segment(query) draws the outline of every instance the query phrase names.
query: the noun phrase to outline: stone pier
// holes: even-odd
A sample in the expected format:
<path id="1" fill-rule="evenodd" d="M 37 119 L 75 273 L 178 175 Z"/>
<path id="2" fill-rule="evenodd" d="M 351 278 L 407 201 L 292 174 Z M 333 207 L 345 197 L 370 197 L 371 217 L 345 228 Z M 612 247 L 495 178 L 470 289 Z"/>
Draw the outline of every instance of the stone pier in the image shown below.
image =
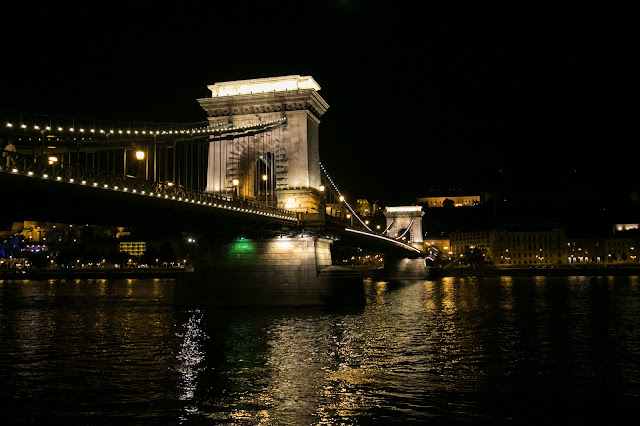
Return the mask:
<path id="1" fill-rule="evenodd" d="M 377 273 L 375 278 L 383 280 L 401 280 L 424 279 L 428 278 L 430 273 L 430 268 L 426 263 L 426 259 L 421 257 L 415 258 L 395 258 L 391 257 L 385 259 L 385 263 L 384 268 Z"/>
<path id="2" fill-rule="evenodd" d="M 364 290 L 362 278 L 347 269 L 331 265 L 330 239 L 312 236 L 253 238 L 239 237 L 228 240 L 199 238 L 198 257 L 193 276 L 176 282 L 175 304 L 194 305 L 243 306 L 307 306 L 364 304 Z"/>

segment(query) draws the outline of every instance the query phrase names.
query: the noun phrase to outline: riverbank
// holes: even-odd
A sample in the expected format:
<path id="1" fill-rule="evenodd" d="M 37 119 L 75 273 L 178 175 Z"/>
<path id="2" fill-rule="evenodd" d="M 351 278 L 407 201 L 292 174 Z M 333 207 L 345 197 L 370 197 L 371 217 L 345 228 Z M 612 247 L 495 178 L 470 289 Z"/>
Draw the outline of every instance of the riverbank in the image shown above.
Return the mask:
<path id="1" fill-rule="evenodd" d="M 640 275 L 640 266 L 631 266 L 618 265 L 605 267 L 583 266 L 567 266 L 547 268 L 508 268 L 486 267 L 463 267 L 445 268 L 431 267 L 429 271 L 429 278 L 479 276 L 625 276 Z M 16 270 L 10 269 L 0 270 L 0 279 L 16 280 L 29 279 L 79 279 L 86 278 L 91 279 L 154 278 L 175 278 L 187 276 L 193 272 L 193 268 L 132 268 L 130 269 L 81 269 L 61 270 L 54 269 L 46 270 Z M 377 269 L 363 266 L 351 266 L 350 269 L 365 278 L 375 278 Z"/>
<path id="2" fill-rule="evenodd" d="M 193 272 L 192 268 L 185 269 L 181 268 L 129 268 L 127 269 L 48 269 L 38 270 L 34 269 L 22 270 L 6 269 L 8 270 L 0 270 L 0 279 L 35 279 L 77 279 L 88 278 L 92 279 L 153 278 L 176 278 Z"/>
<path id="3" fill-rule="evenodd" d="M 488 266 L 482 267 L 455 267 L 451 268 L 431 267 L 429 271 L 429 278 L 452 277 L 481 276 L 625 276 L 640 275 L 640 266 L 626 265 L 602 266 L 567 266 L 556 266 L 544 268 L 501 268 Z M 360 265 L 348 267 L 365 278 L 374 278 L 379 275 L 379 271 L 375 268 Z"/>
<path id="4" fill-rule="evenodd" d="M 454 277 L 477 276 L 623 276 L 640 275 L 640 266 L 629 266 L 618 265 L 614 266 L 568 266 L 541 268 L 513 268 L 479 267 L 431 268 L 430 273 L 430 277 Z"/>

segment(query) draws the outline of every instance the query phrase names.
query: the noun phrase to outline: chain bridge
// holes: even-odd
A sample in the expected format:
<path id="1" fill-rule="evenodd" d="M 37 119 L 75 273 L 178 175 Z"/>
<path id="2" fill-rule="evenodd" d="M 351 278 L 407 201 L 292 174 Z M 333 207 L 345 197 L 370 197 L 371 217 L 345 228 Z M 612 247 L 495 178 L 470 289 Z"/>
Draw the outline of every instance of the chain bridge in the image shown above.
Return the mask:
<path id="1" fill-rule="evenodd" d="M 113 122 L 6 112 L 5 136 L 13 141 L 14 147 L 6 147 L 0 165 L 0 180 L 5 193 L 4 216 L 20 219 L 152 228 L 161 232 L 172 230 L 199 234 L 199 257 L 194 278 L 176 286 L 176 300 L 182 303 L 222 303 L 299 305 L 349 302 L 360 298 L 361 278 L 331 264 L 331 244 L 353 245 L 386 254 L 386 262 L 398 277 L 424 276 L 427 270 L 424 257 L 405 235 L 421 235 L 404 227 L 401 234 L 372 230 L 344 197 L 319 155 L 319 123 L 329 106 L 319 94 L 320 87 L 310 75 L 222 82 L 209 86 L 212 96 L 197 100 L 208 115 L 208 122 L 181 124 Z"/>

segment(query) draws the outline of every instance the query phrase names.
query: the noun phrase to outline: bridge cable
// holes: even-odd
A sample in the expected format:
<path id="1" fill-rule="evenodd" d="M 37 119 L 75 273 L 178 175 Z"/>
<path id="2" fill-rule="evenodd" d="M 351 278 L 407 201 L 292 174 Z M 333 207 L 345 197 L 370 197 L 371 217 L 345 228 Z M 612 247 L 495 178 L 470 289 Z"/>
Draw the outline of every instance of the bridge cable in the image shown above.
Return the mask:
<path id="1" fill-rule="evenodd" d="M 412 219 L 409 226 L 408 226 L 402 234 L 395 239 L 397 240 L 401 239 L 411 228 L 412 224 L 413 225 L 415 218 L 412 218 Z"/>
<path id="2" fill-rule="evenodd" d="M 344 201 L 343 201 L 353 216 L 357 218 L 360 223 L 371 233 L 373 233 L 373 231 L 369 227 L 357 214 L 345 199 Z M 337 187 L 337 186 L 329 175 L 322 162 L 319 162 L 321 169 L 335 190 L 338 194 L 339 195 L 343 195 Z"/>
<path id="3" fill-rule="evenodd" d="M 345 231 L 361 234 L 365 235 L 369 237 L 374 237 L 385 241 L 397 245 L 414 252 L 420 253 L 420 250 L 414 247 L 399 241 L 373 233 L 369 233 L 349 228 L 345 228 Z"/>
<path id="4" fill-rule="evenodd" d="M 388 226 L 382 233 L 382 235 L 385 235 L 389 230 L 395 222 L 395 217 Z"/>

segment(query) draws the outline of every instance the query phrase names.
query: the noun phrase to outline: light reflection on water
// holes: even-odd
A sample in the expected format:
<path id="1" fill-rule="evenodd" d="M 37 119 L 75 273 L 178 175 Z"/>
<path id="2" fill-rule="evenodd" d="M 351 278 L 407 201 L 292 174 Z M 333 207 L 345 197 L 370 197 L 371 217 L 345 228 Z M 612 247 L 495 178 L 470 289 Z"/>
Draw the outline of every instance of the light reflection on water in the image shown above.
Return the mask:
<path id="1" fill-rule="evenodd" d="M 591 420 L 609 421 L 640 406 L 640 290 L 637 277 L 478 277 L 402 282 L 365 282 L 367 306 L 356 308 L 245 309 L 181 308 L 172 306 L 173 280 L 92 280 L 0 282 L 0 372 L 3 378 L 1 402 L 9 402 L 8 418 L 20 422 L 43 420 L 77 422 L 116 419 L 148 423 L 316 424 L 487 423 L 534 423 L 551 419 L 573 422 Z"/>
<path id="2" fill-rule="evenodd" d="M 196 309 L 188 319 L 186 323 L 182 325 L 184 332 L 176 336 L 182 339 L 182 341 L 177 359 L 180 361 L 177 370 L 181 375 L 181 383 L 180 381 L 181 393 L 179 399 L 182 401 L 193 401 L 198 382 L 198 377 L 203 368 L 201 365 L 205 357 L 205 353 L 203 349 L 203 341 L 208 337 L 201 327 L 202 313 Z M 185 405 L 184 410 L 187 415 L 198 412 L 197 406 Z M 188 418 L 184 415 L 179 418 L 183 421 Z"/>

